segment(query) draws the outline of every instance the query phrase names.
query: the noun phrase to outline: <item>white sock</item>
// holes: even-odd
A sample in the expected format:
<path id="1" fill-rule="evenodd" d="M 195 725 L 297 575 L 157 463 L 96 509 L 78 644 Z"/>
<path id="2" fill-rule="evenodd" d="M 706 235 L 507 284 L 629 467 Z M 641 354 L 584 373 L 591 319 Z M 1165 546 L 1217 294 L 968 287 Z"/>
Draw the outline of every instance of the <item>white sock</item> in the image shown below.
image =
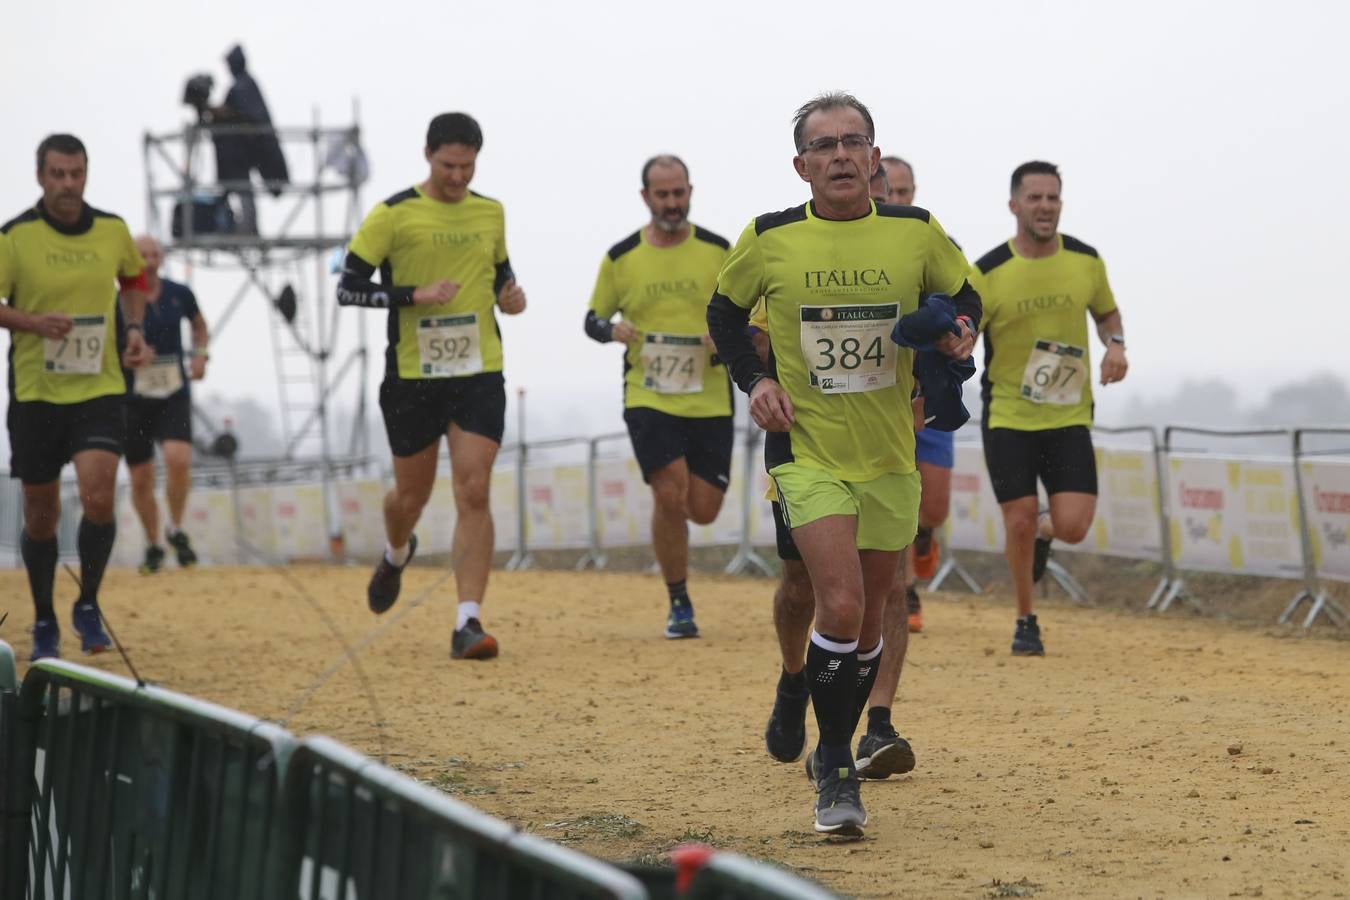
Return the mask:
<path id="1" fill-rule="evenodd" d="M 461 601 L 458 605 L 456 630 L 462 630 L 466 625 L 469 619 L 474 618 L 480 618 L 480 603 L 472 601 Z"/>
<path id="2" fill-rule="evenodd" d="M 170 540 L 179 532 L 179 528 L 172 524 L 171 524 L 166 527 L 165 532 L 166 540 Z"/>
<path id="3" fill-rule="evenodd" d="M 395 548 L 387 544 L 385 552 L 385 559 L 393 565 L 398 566 L 402 566 L 406 564 L 410 556 L 410 545 L 406 544 L 399 548 Z"/>

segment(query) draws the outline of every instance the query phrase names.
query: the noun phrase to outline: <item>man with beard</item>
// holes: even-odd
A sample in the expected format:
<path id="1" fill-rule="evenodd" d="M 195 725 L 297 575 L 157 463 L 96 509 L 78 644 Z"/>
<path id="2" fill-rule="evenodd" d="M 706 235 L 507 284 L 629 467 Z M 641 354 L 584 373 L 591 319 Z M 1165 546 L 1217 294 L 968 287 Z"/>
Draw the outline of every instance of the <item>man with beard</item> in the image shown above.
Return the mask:
<path id="1" fill-rule="evenodd" d="M 1062 182 L 1056 165 L 1033 160 L 1017 167 L 1012 174 L 1009 207 L 1017 222 L 1016 236 L 979 258 L 970 276 L 984 298 L 983 447 L 993 490 L 1004 514 L 1005 553 L 1016 590 L 1018 617 L 1011 649 L 1014 655 L 1044 656 L 1044 647 L 1032 605 L 1032 586 L 1044 574 L 1053 538 L 1076 544 L 1085 538 L 1095 516 L 1097 485 L 1095 456 L 1091 438 L 1093 403 L 1086 317 L 1091 314 L 1105 351 L 1099 379 L 1104 386 L 1123 380 L 1128 370 L 1122 320 L 1097 249 L 1059 231 Z M 1038 514 L 1038 479 L 1048 493 L 1048 510 Z"/>
<path id="2" fill-rule="evenodd" d="M 678 157 L 660 154 L 643 165 L 641 195 L 651 213 L 650 223 L 611 247 L 602 262 L 585 321 L 585 333 L 600 343 L 624 343 L 624 416 L 638 464 L 653 493 L 652 541 L 670 601 L 664 636 L 673 639 L 699 636 L 687 587 L 688 521 L 706 525 L 718 516 L 728 484 L 733 443 L 732 403 L 726 370 L 712 353 L 706 327 L 706 306 L 729 246 L 725 239 L 688 221 L 692 191 L 686 166 Z"/>
<path id="3" fill-rule="evenodd" d="M 708 308 L 709 330 L 738 387 L 749 395 L 751 415 L 767 432 L 764 464 L 776 482 L 782 512 L 814 588 L 814 621 L 804 665 L 820 736 L 818 748 L 807 757 L 806 772 L 816 788 L 815 829 L 826 834 L 861 836 L 867 823 L 851 743 L 882 654 L 882 616 L 903 550 L 916 532 L 920 481 L 914 466 L 913 352 L 891 340 L 902 316 L 915 312 L 924 293 L 952 295 L 957 311 L 978 320 L 978 297 L 966 281 L 966 260 L 926 209 L 872 204 L 867 184 L 879 161 L 873 121 L 866 107 L 852 95 L 831 92 L 805 103 L 794 116 L 794 170 L 811 188 L 810 202 L 758 217 L 746 227 L 724 265 Z M 763 297 L 774 351 L 765 365 L 747 332 L 750 308 Z M 969 325 L 954 320 L 935 348 L 950 357 L 967 358 L 975 335 Z"/>
<path id="4" fill-rule="evenodd" d="M 93 208 L 83 201 L 89 161 L 83 142 L 71 134 L 57 134 L 43 140 L 37 150 L 37 179 L 43 193 L 36 205 L 0 227 L 0 298 L 0 326 L 11 331 L 8 425 L 12 450 L 10 474 L 23 482 L 23 527 L 20 546 L 35 608 L 32 660 L 59 656 L 60 632 L 53 605 L 55 569 L 58 559 L 57 528 L 61 513 L 60 473 L 67 461 L 74 464 L 83 514 L 76 539 L 80 563 L 80 592 L 71 616 L 85 653 L 98 653 L 112 646 L 102 622 L 97 596 L 115 538 L 114 502 L 117 470 L 125 436 L 125 383 L 118 357 L 115 325 L 119 282 L 127 345 L 121 363 L 134 368 L 150 361 L 142 325 L 145 296 L 144 263 L 125 224 L 118 216 Z"/>

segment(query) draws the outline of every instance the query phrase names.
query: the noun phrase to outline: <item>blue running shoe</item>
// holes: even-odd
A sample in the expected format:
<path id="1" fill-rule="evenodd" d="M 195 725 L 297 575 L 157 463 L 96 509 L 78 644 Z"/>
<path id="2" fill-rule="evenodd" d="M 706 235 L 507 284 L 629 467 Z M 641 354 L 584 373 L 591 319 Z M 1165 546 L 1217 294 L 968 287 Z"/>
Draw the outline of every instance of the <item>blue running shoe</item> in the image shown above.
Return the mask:
<path id="1" fill-rule="evenodd" d="M 86 654 L 97 654 L 107 650 L 113 645 L 103 626 L 99 609 L 95 604 L 77 602 L 73 608 L 72 617 L 75 630 L 80 635 L 82 651 Z"/>
<path id="2" fill-rule="evenodd" d="M 36 662 L 42 659 L 60 659 L 59 651 L 60 633 L 58 622 L 54 619 L 38 619 L 32 628 L 33 642 L 30 658 L 30 662 Z"/>
<path id="3" fill-rule="evenodd" d="M 665 638 L 670 639 L 695 638 L 699 636 L 698 628 L 694 620 L 694 614 L 691 603 L 687 600 L 672 601 L 665 631 Z"/>

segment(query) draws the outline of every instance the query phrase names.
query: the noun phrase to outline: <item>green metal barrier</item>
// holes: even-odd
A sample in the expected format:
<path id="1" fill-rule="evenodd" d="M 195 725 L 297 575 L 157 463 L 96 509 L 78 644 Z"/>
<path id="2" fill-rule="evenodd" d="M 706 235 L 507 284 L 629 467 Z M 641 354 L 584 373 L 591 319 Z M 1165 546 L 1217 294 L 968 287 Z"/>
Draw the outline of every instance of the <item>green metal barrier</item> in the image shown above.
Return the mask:
<path id="1" fill-rule="evenodd" d="M 210 703 L 60 661 L 42 661 L 28 671 L 7 726 L 5 830 L 10 835 L 26 834 L 27 840 L 7 843 L 0 893 L 5 898 L 218 898 L 262 897 L 275 878 L 280 775 L 295 741 L 279 727 Z"/>
<path id="2" fill-rule="evenodd" d="M 22 822 L 14 823 L 21 827 L 11 827 L 11 819 L 5 814 L 11 807 L 12 783 L 8 775 L 10 771 L 10 760 L 13 753 L 11 732 L 17 700 L 17 673 L 12 647 L 0 640 L 0 891 L 5 897 L 10 896 L 2 890 L 6 884 L 7 862 L 13 853 L 21 861 L 26 833 Z"/>
<path id="3" fill-rule="evenodd" d="M 270 900 L 345 900 L 349 898 L 399 898 L 403 900 L 468 900 L 472 898 L 613 898 L 617 900 L 646 900 L 647 893 L 635 878 L 611 866 L 516 829 L 324 737 L 306 738 L 289 760 L 285 783 L 285 819 L 293 824 L 282 837 L 280 889 Z"/>

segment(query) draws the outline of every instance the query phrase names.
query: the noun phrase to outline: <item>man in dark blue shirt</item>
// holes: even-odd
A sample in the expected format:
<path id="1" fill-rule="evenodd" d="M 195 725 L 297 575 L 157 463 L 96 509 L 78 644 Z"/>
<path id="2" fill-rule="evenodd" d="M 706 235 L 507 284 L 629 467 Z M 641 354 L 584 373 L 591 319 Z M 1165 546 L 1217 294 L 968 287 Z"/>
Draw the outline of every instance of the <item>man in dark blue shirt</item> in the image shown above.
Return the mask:
<path id="1" fill-rule="evenodd" d="M 158 276 L 164 253 L 156 239 L 142 235 L 136 243 L 145 260 L 148 290 L 143 337 L 155 356 L 149 367 L 127 371 L 127 421 L 126 458 L 131 478 L 133 503 L 144 529 L 147 546 L 141 573 L 152 574 L 162 567 L 166 552 L 159 542 L 159 512 L 155 496 L 154 445 L 159 442 L 166 473 L 165 491 L 170 521 L 163 535 L 184 568 L 198 561 L 187 534 L 180 529 L 190 485 L 192 442 L 190 381 L 203 378 L 208 357 L 208 328 L 192 292 L 187 286 Z M 192 326 L 192 345 L 185 368 L 181 324 L 186 319 Z"/>

